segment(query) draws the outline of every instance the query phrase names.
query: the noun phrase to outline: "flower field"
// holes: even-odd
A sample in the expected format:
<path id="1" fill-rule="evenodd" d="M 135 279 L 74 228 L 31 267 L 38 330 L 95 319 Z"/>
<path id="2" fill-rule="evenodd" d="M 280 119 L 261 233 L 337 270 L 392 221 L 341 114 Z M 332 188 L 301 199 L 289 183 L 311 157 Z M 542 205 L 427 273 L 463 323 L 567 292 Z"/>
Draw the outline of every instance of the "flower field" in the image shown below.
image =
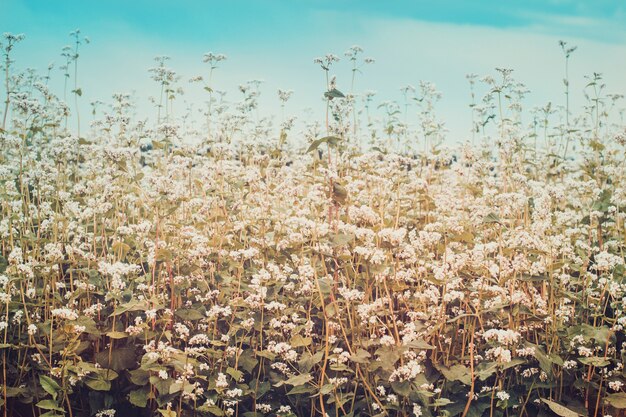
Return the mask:
<path id="1" fill-rule="evenodd" d="M 7 109 L 0 137 L 0 302 L 1 408 L 5 416 L 281 416 L 440 416 L 445 417 L 546 416 L 623 416 L 626 408 L 625 357 L 626 130 L 609 119 L 610 104 L 597 77 L 590 87 L 590 111 L 558 120 L 548 105 L 522 121 L 521 87 L 505 69 L 483 79 L 470 78 L 472 87 L 486 94 L 473 108 L 475 145 L 444 147 L 445 131 L 434 110 L 438 92 L 426 82 L 417 89 L 422 99 L 414 127 L 402 123 L 391 102 L 383 105 L 384 118 L 368 120 L 367 107 L 372 96 L 343 93 L 331 76 L 323 87 L 326 119 L 296 130 L 288 117 L 275 126 L 255 116 L 257 90 L 254 85 L 242 88 L 243 100 L 228 104 L 220 103 L 208 83 L 209 109 L 196 130 L 167 113 L 176 95 L 174 75 L 162 61 L 151 73 L 163 93 L 156 124 L 133 117 L 129 97 L 115 94 L 111 108 L 94 116 L 90 126 L 73 133 L 67 121 L 72 107 L 52 93 L 41 75 L 9 72 L 9 50 L 6 54 Z M 329 56 L 316 61 L 327 77 L 335 59 Z M 211 54 L 207 59 L 211 72 L 224 57 Z"/>

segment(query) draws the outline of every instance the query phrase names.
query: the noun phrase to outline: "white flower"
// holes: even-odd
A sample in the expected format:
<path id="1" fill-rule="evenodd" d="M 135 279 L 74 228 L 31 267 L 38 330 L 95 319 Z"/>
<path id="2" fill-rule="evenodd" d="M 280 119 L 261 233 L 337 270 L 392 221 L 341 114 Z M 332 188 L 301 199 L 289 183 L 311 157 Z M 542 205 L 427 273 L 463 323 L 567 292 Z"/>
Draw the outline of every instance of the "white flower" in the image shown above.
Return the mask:
<path id="1" fill-rule="evenodd" d="M 268 413 L 272 411 L 272 406 L 269 404 L 261 403 L 257 403 L 255 407 L 255 411 L 264 413 Z"/>
<path id="2" fill-rule="evenodd" d="M 519 341 L 521 337 L 520 333 L 512 330 L 504 329 L 489 329 L 483 334 L 483 338 L 487 341 L 497 340 L 499 344 L 506 345 L 510 345 Z"/>
<path id="3" fill-rule="evenodd" d="M 228 383 L 226 377 L 226 375 L 220 372 L 216 381 L 216 387 L 219 388 L 223 388 L 228 387 Z"/>
<path id="4" fill-rule="evenodd" d="M 414 379 L 418 374 L 422 373 L 423 369 L 418 360 L 411 360 L 404 365 L 400 367 L 393 371 L 389 378 L 389 382 L 400 381 L 400 382 Z"/>
<path id="5" fill-rule="evenodd" d="M 498 391 L 496 394 L 496 396 L 499 400 L 504 401 L 508 400 L 510 397 L 510 396 L 507 392 L 503 391 Z"/>
<path id="6" fill-rule="evenodd" d="M 233 389 L 227 390 L 225 393 L 226 396 L 231 398 L 240 397 L 243 393 L 243 391 L 239 388 L 235 388 Z"/>
<path id="7" fill-rule="evenodd" d="M 280 406 L 277 412 L 277 414 L 286 414 L 291 413 L 291 407 L 288 405 L 282 405 L 284 406 Z"/>
<path id="8" fill-rule="evenodd" d="M 501 363 L 507 363 L 511 362 L 511 351 L 498 346 L 499 347 L 489 349 L 485 353 L 488 358 L 493 359 Z"/>
<path id="9" fill-rule="evenodd" d="M 77 312 L 71 309 L 67 308 L 56 308 L 58 309 L 53 309 L 51 312 L 54 317 L 57 317 L 61 319 L 71 320 L 75 320 L 79 317 L 78 316 Z"/>

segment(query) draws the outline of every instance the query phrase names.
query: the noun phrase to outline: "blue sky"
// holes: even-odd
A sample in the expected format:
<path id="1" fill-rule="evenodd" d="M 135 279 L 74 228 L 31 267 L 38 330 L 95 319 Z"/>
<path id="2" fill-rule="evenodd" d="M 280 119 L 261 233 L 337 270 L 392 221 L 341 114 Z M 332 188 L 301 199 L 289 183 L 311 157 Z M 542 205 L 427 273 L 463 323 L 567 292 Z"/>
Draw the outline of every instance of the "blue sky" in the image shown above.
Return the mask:
<path id="1" fill-rule="evenodd" d="M 26 33 L 27 39 L 15 50 L 18 66 L 45 69 L 51 61 L 61 64 L 60 49 L 71 42 L 67 34 L 77 27 L 93 41 L 83 48 L 80 63 L 84 105 L 96 98 L 106 101 L 114 91 L 135 91 L 142 109 L 149 113 L 146 97 L 157 94 L 147 72 L 155 55 L 171 55 L 170 66 L 182 75 L 184 80 L 207 71 L 200 58 L 207 51 L 226 53 L 229 58 L 214 76 L 219 88 L 230 90 L 226 98 L 238 100 L 237 85 L 249 79 L 264 79 L 262 104 L 267 112 L 276 112 L 278 105 L 275 90 L 279 88 L 296 90 L 288 112 L 300 114 L 305 107 L 317 108 L 323 83 L 321 71 L 312 63 L 313 58 L 330 52 L 340 55 L 353 44 L 359 45 L 377 61 L 357 79 L 357 90 L 377 90 L 377 100 L 399 99 L 401 87 L 424 80 L 433 81 L 444 95 L 439 109 L 456 141 L 467 135 L 469 94 L 465 73 L 492 74 L 495 67 L 513 67 L 515 77 L 527 84 L 532 93 L 528 106 L 562 101 L 562 55 L 557 43 L 560 38 L 580 47 L 571 58 L 573 105 L 582 105 L 583 75 L 596 71 L 604 74 L 610 92 L 626 93 L 626 3 L 619 0 L 576 1 L 572 0 L 480 1 L 455 0 L 413 1 L 320 0 L 316 1 L 277 0 L 178 1 L 1 0 L 0 32 Z M 350 70 L 347 61 L 335 67 L 340 86 L 349 83 Z M 201 102 L 203 97 L 184 81 L 187 92 L 183 100 Z M 59 70 L 54 74 L 59 83 L 63 80 Z"/>
<path id="2" fill-rule="evenodd" d="M 158 0 L 110 0 L 106 1 L 80 0 L 51 1 L 47 0 L 3 0 L 7 12 L 2 15 L 2 25 L 14 29 L 22 28 L 31 31 L 44 31 L 65 30 L 69 27 L 81 26 L 97 35 L 110 35 L 110 30 L 126 26 L 154 38 L 169 38 L 202 43 L 205 39 L 243 41 L 259 34 L 269 37 L 278 37 L 295 34 L 310 25 L 319 24 L 319 17 L 328 14 L 351 14 L 350 18 L 340 21 L 329 21 L 324 31 L 348 29 L 356 32 L 367 29 L 358 23 L 365 17 L 398 18 L 464 25 L 480 25 L 504 28 L 522 28 L 545 23 L 551 19 L 592 19 L 626 25 L 626 9 L 623 2 L 618 0 L 508 0 L 440 0 L 436 1 L 404 0 L 335 0 L 299 1 L 289 0 L 230 0 L 226 1 L 194 0 L 168 1 Z M 604 26 L 584 35 L 594 38 L 617 41 L 609 27 Z M 581 27 L 558 25 L 554 32 L 575 32 Z"/>

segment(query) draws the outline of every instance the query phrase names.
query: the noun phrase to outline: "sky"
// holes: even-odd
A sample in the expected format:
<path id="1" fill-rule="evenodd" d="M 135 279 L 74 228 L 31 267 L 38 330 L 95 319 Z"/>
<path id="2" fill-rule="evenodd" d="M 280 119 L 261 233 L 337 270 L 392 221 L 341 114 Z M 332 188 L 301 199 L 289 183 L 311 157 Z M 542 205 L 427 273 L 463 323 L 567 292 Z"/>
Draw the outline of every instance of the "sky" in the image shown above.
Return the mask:
<path id="1" fill-rule="evenodd" d="M 214 88 L 228 91 L 226 98 L 233 101 L 241 99 L 236 87 L 248 80 L 261 79 L 261 107 L 264 115 L 279 114 L 278 88 L 295 90 L 287 105 L 286 113 L 309 118 L 321 118 L 324 107 L 321 96 L 325 88 L 324 74 L 313 58 L 331 53 L 341 56 L 352 45 L 362 46 L 365 56 L 374 58 L 377 62 L 364 68 L 355 80 L 355 91 L 377 91 L 375 101 L 402 100 L 400 89 L 408 84 L 417 85 L 420 80 L 433 82 L 444 96 L 435 110 L 447 124 L 451 144 L 468 139 L 470 126 L 469 89 L 465 74 L 494 75 L 496 67 L 513 69 L 515 79 L 524 83 L 532 91 L 524 104 L 529 107 L 564 103 L 563 85 L 564 59 L 557 41 L 562 40 L 578 47 L 570 61 L 571 105 L 574 111 L 583 107 L 584 76 L 597 72 L 602 73 L 608 92 L 626 94 L 626 3 L 620 0 L 481 0 L 397 1 L 339 0 L 296 1 L 292 0 L 181 0 L 177 1 L 149 0 L 63 0 L 0 0 L 0 32 L 24 33 L 27 37 L 15 50 L 16 67 L 35 68 L 44 73 L 50 63 L 55 62 L 52 85 L 61 93 L 63 77 L 60 69 L 62 47 L 71 43 L 68 33 L 78 27 L 91 43 L 81 46 L 79 85 L 83 91 L 81 107 L 96 99 L 109 102 L 113 92 L 133 92 L 138 101 L 140 115 L 155 117 L 147 98 L 158 94 L 158 86 L 147 74 L 155 56 L 167 55 L 172 58 L 167 64 L 181 76 L 181 86 L 187 91 L 176 106 L 183 108 L 182 100 L 200 105 L 205 97 L 200 88 L 187 82 L 192 76 L 208 74 L 208 66 L 202 62 L 203 53 L 210 52 L 227 54 L 228 59 L 214 72 Z M 332 71 L 337 77 L 339 90 L 349 90 L 351 70 L 345 57 Z"/>

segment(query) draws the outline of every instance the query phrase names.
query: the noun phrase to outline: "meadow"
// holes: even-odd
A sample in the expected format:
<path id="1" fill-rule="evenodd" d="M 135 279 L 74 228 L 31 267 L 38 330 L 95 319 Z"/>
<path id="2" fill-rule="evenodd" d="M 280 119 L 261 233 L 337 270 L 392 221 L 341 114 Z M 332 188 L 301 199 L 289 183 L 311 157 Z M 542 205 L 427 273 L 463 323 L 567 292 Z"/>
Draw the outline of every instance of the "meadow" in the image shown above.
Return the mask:
<path id="1" fill-rule="evenodd" d="M 310 62 L 320 67 L 320 104 L 326 118 L 296 128 L 296 118 L 284 115 L 291 91 L 278 91 L 282 112 L 274 120 L 258 117 L 259 83 L 242 84 L 236 101 L 228 101 L 211 80 L 227 58 L 224 54 L 206 53 L 207 73 L 188 82 L 179 78 L 165 57 L 159 57 L 148 75 L 155 80 L 154 114 L 150 121 L 134 116 L 134 103 L 127 94 L 114 94 L 107 103 L 92 102 L 93 115 L 80 114 L 79 51 L 86 43 L 79 31 L 72 33 L 73 46 L 64 49 L 64 90 L 55 94 L 48 85 L 52 75 L 20 70 L 12 55 L 24 37 L 6 33 L 2 39 L 2 71 L 5 89 L 0 147 L 0 301 L 1 409 L 4 416 L 113 416 L 376 417 L 624 416 L 626 407 L 625 359 L 626 128 L 619 118 L 622 96 L 608 93 L 600 74 L 589 75 L 584 112 L 574 115 L 569 107 L 569 73 L 563 80 L 564 95 L 540 108 L 526 109 L 522 101 L 528 92 L 507 68 L 482 76 L 468 75 L 468 111 L 473 116 L 466 144 L 448 147 L 444 122 L 437 117 L 438 90 L 429 82 L 403 88 L 405 103 L 377 102 L 375 94 L 356 90 L 354 80 L 374 62 L 353 46 L 340 58 L 352 66 L 351 76 L 336 80 L 332 70 L 340 57 L 330 54 Z M 207 98 L 200 120 L 172 113 L 183 87 L 205 89 Z M 563 42 L 555 48 L 566 64 L 576 49 Z"/>

